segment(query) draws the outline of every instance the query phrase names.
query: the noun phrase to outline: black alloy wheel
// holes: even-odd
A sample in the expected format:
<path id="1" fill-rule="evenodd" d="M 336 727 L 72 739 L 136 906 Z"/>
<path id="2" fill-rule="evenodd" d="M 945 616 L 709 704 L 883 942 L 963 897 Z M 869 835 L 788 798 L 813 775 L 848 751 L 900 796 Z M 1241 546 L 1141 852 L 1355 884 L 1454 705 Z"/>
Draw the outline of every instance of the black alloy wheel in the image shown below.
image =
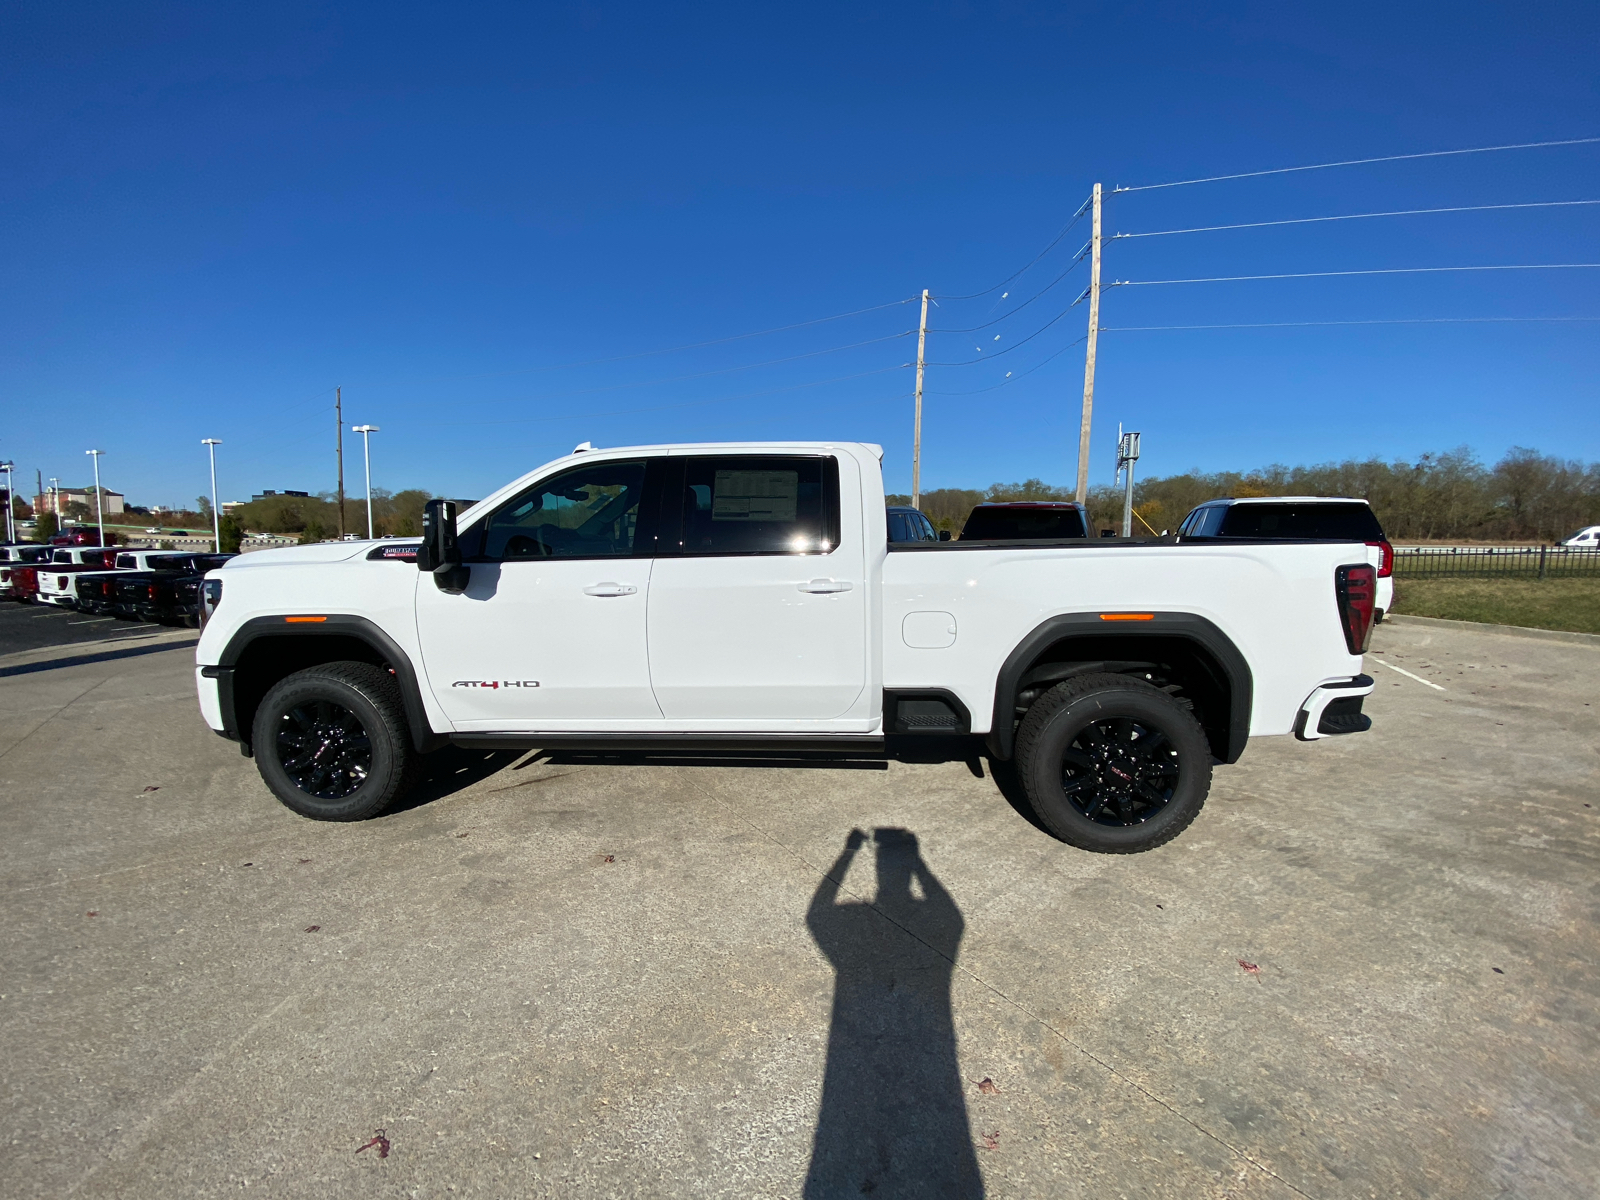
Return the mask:
<path id="1" fill-rule="evenodd" d="M 1187 705 L 1143 679 L 1107 673 L 1094 673 L 1068 679 L 1044 694 L 1029 709 L 1017 731 L 1016 772 L 1039 823 L 1053 835 L 1083 849 L 1105 853 L 1134 853 L 1158 847 L 1181 833 L 1199 813 L 1210 787 L 1212 757 L 1209 741 Z"/>
<path id="2" fill-rule="evenodd" d="M 323 664 L 293 673 L 273 685 L 259 703 L 252 725 L 252 744 L 260 775 L 278 799 L 290 809 L 312 819 L 340 821 L 361 820 L 384 811 L 409 790 L 417 774 L 418 756 L 412 744 L 398 684 L 390 671 L 369 663 L 345 661 Z"/>
<path id="3" fill-rule="evenodd" d="M 1175 795 L 1179 779 L 1178 751 L 1163 731 L 1127 716 L 1096 721 L 1085 726 L 1063 753 L 1062 792 L 1075 810 L 1095 823 L 1119 828 L 1143 823 L 1162 811 Z"/>
<path id="4" fill-rule="evenodd" d="M 373 756 L 372 741 L 360 719 L 349 709 L 330 700 L 313 700 L 290 709 L 281 715 L 276 736 L 277 757 L 286 774 L 300 790 L 321 800 L 341 800 L 361 787 L 370 776 Z"/>

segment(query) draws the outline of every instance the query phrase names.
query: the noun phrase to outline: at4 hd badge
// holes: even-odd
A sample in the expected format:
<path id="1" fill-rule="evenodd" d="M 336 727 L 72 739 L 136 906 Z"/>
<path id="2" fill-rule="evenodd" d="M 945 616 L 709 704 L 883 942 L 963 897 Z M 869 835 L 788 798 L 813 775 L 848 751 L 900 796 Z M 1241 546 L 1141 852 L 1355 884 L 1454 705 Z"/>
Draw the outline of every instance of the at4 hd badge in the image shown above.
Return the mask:
<path id="1" fill-rule="evenodd" d="M 463 680 L 452 683 L 452 688 L 474 688 L 489 689 L 512 688 L 539 688 L 539 681 L 525 680 Z"/>

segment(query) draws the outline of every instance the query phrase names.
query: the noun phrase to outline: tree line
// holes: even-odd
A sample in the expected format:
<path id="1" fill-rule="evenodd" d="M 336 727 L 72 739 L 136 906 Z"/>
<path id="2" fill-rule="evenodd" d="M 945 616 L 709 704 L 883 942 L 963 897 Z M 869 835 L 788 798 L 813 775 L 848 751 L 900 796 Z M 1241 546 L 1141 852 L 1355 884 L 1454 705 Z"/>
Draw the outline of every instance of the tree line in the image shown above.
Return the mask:
<path id="1" fill-rule="evenodd" d="M 1492 465 L 1485 465 L 1467 446 L 1441 453 L 1424 454 L 1414 462 L 1373 458 L 1293 467 L 1277 464 L 1245 472 L 1189 473 L 1135 480 L 1135 534 L 1172 532 L 1193 507 L 1213 498 L 1288 495 L 1349 496 L 1368 500 L 1391 540 L 1557 541 L 1586 525 L 1600 524 L 1600 464 L 1567 459 L 1515 447 Z M 923 493 L 920 508 L 938 528 L 957 532 L 977 503 L 1028 500 L 1071 500 L 1074 490 L 1030 478 L 1020 483 L 996 483 L 983 490 L 946 488 Z M 1120 530 L 1123 498 L 1120 488 L 1102 486 L 1090 489 L 1088 505 L 1093 528 Z M 910 496 L 891 495 L 888 504 L 910 504 Z"/>
<path id="2" fill-rule="evenodd" d="M 229 516 L 247 531 L 299 536 L 300 543 L 306 544 L 338 537 L 340 532 L 339 509 L 336 492 L 325 492 L 312 496 L 271 495 L 235 507 Z M 376 536 L 416 536 L 421 534 L 424 507 L 433 494 L 421 489 L 407 489 L 396 492 L 373 488 L 373 528 Z M 367 517 L 365 497 L 353 498 L 347 495 L 344 506 L 345 532 L 365 534 Z"/>

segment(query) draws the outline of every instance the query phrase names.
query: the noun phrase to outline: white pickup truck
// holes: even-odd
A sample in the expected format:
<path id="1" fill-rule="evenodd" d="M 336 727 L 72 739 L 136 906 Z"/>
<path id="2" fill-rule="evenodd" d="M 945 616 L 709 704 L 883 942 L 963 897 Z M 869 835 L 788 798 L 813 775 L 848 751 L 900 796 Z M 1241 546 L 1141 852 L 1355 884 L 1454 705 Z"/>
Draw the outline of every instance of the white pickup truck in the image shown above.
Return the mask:
<path id="1" fill-rule="evenodd" d="M 893 753 L 914 738 L 1011 763 L 1042 825 L 1067 842 L 1104 853 L 1143 851 L 1177 836 L 1202 808 L 1214 763 L 1236 762 L 1250 736 L 1295 734 L 1306 740 L 1369 728 L 1360 706 L 1374 684 L 1360 670 L 1373 615 L 1376 553 L 1362 543 L 1229 540 L 1224 544 L 1078 539 L 1056 542 L 887 542 L 880 447 L 844 442 L 676 445 L 580 451 L 545 465 L 459 512 L 456 501 L 431 502 L 422 541 L 345 542 L 249 553 L 208 574 L 196 676 L 205 721 L 254 756 L 266 784 L 289 808 L 308 817 L 345 821 L 379 814 L 412 785 L 420 756 L 451 743 L 470 747 L 795 750 L 855 755 Z"/>

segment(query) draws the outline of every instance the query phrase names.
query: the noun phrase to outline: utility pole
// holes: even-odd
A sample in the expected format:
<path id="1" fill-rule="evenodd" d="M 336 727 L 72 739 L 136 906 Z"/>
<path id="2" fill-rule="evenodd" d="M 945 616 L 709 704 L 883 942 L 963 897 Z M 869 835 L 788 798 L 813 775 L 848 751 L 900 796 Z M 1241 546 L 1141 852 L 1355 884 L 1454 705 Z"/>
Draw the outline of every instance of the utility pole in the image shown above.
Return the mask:
<path id="1" fill-rule="evenodd" d="M 344 539 L 346 531 L 345 522 L 345 505 L 342 444 L 342 387 L 336 387 L 336 426 L 338 469 L 337 495 L 338 499 L 340 541 Z"/>
<path id="2" fill-rule="evenodd" d="M 922 420 L 923 385 L 925 362 L 925 341 L 927 329 L 929 290 L 924 288 L 922 293 L 916 373 L 912 494 L 912 508 L 920 508 L 920 455 Z"/>
<path id="3" fill-rule="evenodd" d="M 1091 274 L 1088 292 L 1089 310 L 1084 390 L 1077 467 L 1076 501 L 1084 504 L 1087 498 L 1089 450 L 1098 328 L 1101 267 L 1102 213 L 1102 184 L 1095 183 L 1092 196 Z"/>

